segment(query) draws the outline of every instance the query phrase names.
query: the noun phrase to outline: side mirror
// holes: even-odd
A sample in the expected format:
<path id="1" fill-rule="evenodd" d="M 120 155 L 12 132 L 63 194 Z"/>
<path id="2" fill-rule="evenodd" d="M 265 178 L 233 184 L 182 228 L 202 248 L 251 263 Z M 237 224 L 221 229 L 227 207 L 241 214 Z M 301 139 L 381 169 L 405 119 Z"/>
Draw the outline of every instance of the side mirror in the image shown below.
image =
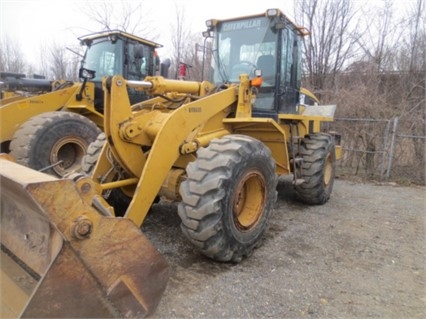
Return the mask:
<path id="1" fill-rule="evenodd" d="M 86 86 L 86 84 L 87 80 L 91 80 L 91 79 L 95 78 L 95 71 L 83 68 L 80 68 L 79 71 L 79 78 L 84 80 L 83 81 L 79 93 L 76 94 L 76 99 L 77 101 L 81 101 L 83 96 L 83 92 Z"/>
<path id="2" fill-rule="evenodd" d="M 165 78 L 168 78 L 168 72 L 171 65 L 171 60 L 167 58 L 164 62 L 161 63 L 160 68 L 160 75 Z"/>
<path id="3" fill-rule="evenodd" d="M 94 79 L 96 75 L 95 76 L 96 72 L 95 71 L 84 68 L 80 68 L 79 73 L 79 77 L 80 79 L 89 80 Z"/>

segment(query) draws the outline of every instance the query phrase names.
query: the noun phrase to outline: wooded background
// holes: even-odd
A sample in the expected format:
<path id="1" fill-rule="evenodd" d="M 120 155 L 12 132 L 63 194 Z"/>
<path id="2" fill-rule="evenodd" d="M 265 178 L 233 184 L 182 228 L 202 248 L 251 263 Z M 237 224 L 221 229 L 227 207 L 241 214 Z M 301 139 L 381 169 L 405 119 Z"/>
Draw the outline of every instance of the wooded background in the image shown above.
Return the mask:
<path id="1" fill-rule="evenodd" d="M 395 10 L 396 1 L 384 0 L 366 8 L 357 6 L 358 2 L 349 0 L 294 0 L 294 21 L 310 30 L 311 35 L 304 38 L 304 67 L 303 86 L 313 91 L 320 99 L 323 104 L 337 104 L 336 119 L 331 128 L 341 133 L 345 155 L 338 165 L 338 174 L 349 174 L 371 179 L 394 180 L 399 182 L 425 184 L 426 163 L 425 159 L 426 127 L 426 9 L 424 0 L 405 1 L 404 12 Z M 81 58 L 66 48 L 82 53 L 82 48 L 76 44 L 52 43 L 40 50 L 44 54 L 39 58 L 35 57 L 31 62 L 26 61 L 20 47 L 19 41 L 3 33 L 0 40 L 0 70 L 4 71 L 43 75 L 48 79 L 61 79 L 78 80 L 78 69 Z M 191 65 L 187 80 L 201 80 L 201 76 L 208 77 L 209 56 L 203 64 L 203 53 L 208 51 L 209 43 L 205 43 L 199 32 L 195 33 L 189 28 L 185 8 L 175 5 L 175 21 L 171 21 L 168 27 L 172 30 L 171 47 L 167 49 L 173 62 L 168 76 L 176 78 L 179 62 Z M 133 2 L 123 1 L 99 2 L 83 11 L 92 22 L 96 22 L 99 27 L 96 31 L 118 29 L 155 41 L 158 35 L 147 27 L 146 20 L 142 13 L 145 1 Z"/>

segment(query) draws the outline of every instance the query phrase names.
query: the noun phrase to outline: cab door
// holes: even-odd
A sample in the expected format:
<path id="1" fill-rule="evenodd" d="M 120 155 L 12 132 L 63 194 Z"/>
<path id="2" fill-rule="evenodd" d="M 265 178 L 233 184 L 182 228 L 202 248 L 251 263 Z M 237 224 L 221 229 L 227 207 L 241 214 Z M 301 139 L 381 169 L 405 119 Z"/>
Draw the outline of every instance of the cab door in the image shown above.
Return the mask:
<path id="1" fill-rule="evenodd" d="M 278 107 L 279 113 L 293 114 L 297 113 L 297 107 L 299 100 L 299 94 L 301 79 L 301 46 L 300 37 L 295 35 L 296 30 L 286 28 L 282 30 L 282 50 L 281 55 L 279 87 L 277 94 Z"/>

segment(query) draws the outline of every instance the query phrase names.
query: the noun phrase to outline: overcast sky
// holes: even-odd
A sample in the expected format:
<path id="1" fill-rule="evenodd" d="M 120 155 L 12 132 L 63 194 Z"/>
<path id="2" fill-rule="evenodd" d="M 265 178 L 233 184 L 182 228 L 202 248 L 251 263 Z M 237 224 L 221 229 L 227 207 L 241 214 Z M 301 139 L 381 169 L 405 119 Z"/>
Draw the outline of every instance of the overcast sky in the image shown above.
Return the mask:
<path id="1" fill-rule="evenodd" d="M 101 3 L 108 0 L 0 0 L 0 34 L 13 38 L 27 57 L 27 62 L 32 63 L 32 59 L 40 59 L 40 48 L 54 42 L 66 45 L 78 44 L 76 37 L 99 30 L 99 24 L 93 24 L 82 11 L 88 7 L 84 5 L 88 1 L 95 3 Z M 174 14 L 177 6 L 186 8 L 185 18 L 191 23 L 193 32 L 201 32 L 205 30 L 205 20 L 212 18 L 220 19 L 260 13 L 269 8 L 280 8 L 288 17 L 293 18 L 293 0 L 156 0 L 142 0 L 143 7 L 149 12 L 149 21 L 158 21 L 152 25 L 160 36 L 159 38 L 151 39 L 165 46 L 159 53 L 166 53 L 171 40 L 170 29 L 175 20 Z M 383 3 L 383 0 L 352 0 L 357 4 Z M 396 6 L 402 7 L 406 4 L 415 2 L 415 0 L 394 0 Z M 110 1 L 120 7 L 120 0 Z M 139 0 L 123 0 L 137 3 Z"/>
<path id="2" fill-rule="evenodd" d="M 0 33 L 14 39 L 19 44 L 27 59 L 39 59 L 40 55 L 38 51 L 47 44 L 54 42 L 61 44 L 78 44 L 76 37 L 100 30 L 99 25 L 87 20 L 87 16 L 80 11 L 86 1 L 54 0 L 0 0 Z M 155 27 L 161 38 L 151 39 L 167 47 L 170 37 L 170 26 L 175 20 L 173 15 L 177 6 L 186 8 L 185 17 L 192 26 L 191 30 L 202 33 L 205 29 L 205 20 L 212 18 L 220 19 L 264 12 L 267 8 L 279 8 L 289 16 L 293 16 L 293 6 L 284 6 L 285 2 L 292 4 L 292 0 L 212 0 L 211 2 L 198 0 L 161 0 L 151 1 L 143 0 L 143 7 L 148 7 L 149 21 L 159 21 Z M 103 1 L 89 0 L 98 3 Z M 119 7 L 120 2 L 116 1 Z M 131 2 L 137 0 L 127 0 Z"/>

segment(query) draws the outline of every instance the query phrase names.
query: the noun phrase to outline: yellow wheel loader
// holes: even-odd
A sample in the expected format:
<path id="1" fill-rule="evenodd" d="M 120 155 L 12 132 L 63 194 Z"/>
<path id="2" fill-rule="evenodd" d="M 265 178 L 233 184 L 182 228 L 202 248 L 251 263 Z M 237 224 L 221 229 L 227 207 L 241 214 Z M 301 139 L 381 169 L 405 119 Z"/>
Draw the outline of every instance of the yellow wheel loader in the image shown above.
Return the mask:
<path id="1" fill-rule="evenodd" d="M 2 152 L 9 152 L 20 164 L 61 177 L 79 168 L 88 146 L 100 134 L 103 123 L 103 95 L 101 81 L 103 76 L 119 74 L 130 80 L 140 80 L 149 75 L 154 75 L 159 66 L 159 59 L 155 50 L 162 45 L 120 31 L 111 31 L 91 34 L 79 38 L 82 45 L 87 48 L 82 60 L 79 76 L 82 82 L 62 81 L 51 81 L 40 79 L 28 79 L 16 74 L 4 73 L 2 94 L 5 97 L 0 100 L 0 144 Z M 133 90 L 129 92 L 130 103 L 135 103 L 147 98 L 144 92 L 136 92 Z"/>
<path id="2" fill-rule="evenodd" d="M 39 281 L 22 313 L 21 317 L 103 317 L 108 310 L 110 316 L 140 317 L 153 313 L 166 284 L 169 272 L 162 258 L 143 236 L 139 229 L 156 199 L 161 197 L 177 201 L 182 231 L 201 254 L 221 262 L 238 262 L 252 253 L 260 244 L 267 228 L 277 197 L 277 176 L 293 175 L 294 186 L 301 199 L 308 204 L 323 204 L 330 199 L 335 175 L 335 162 L 341 155 L 338 135 L 322 132 L 321 122 L 333 121 L 334 106 L 319 106 L 314 95 L 300 88 L 301 70 L 301 41 L 308 31 L 293 24 L 279 9 L 271 9 L 262 14 L 226 20 L 208 20 L 205 35 L 213 40 L 211 81 L 197 82 L 166 79 L 160 76 L 148 76 L 142 81 L 128 80 L 119 75 L 103 78 L 104 104 L 104 133 L 91 145 L 82 165 L 90 175 L 76 175 L 62 180 L 24 168 L 16 163 L 0 160 L 2 182 L 2 250 L 12 261 L 16 261 Z M 122 217 L 107 201 L 110 196 L 128 200 Z M 151 99 L 133 104 L 129 100 L 129 89 L 148 93 Z"/>

